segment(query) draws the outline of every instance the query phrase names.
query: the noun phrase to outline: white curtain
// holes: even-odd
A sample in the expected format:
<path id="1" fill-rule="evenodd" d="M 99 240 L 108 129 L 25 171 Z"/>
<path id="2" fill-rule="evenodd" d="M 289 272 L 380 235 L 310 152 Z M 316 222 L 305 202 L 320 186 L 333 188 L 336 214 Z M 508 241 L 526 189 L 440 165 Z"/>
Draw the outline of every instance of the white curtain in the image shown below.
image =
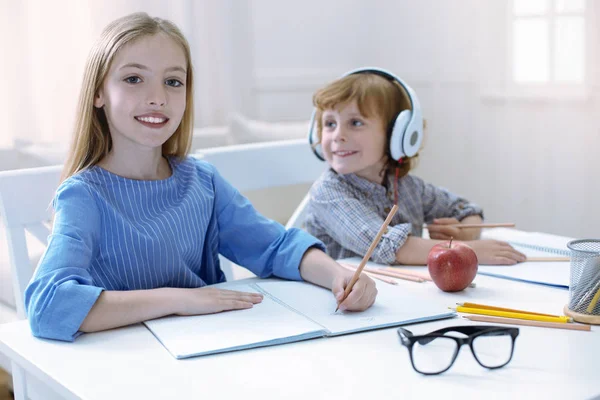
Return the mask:
<path id="1" fill-rule="evenodd" d="M 226 31 L 228 15 L 231 9 L 231 1 L 209 0 L 104 0 L 99 2 L 94 0 L 28 0 L 22 1 L 0 0 L 0 47 L 1 51 L 0 72 L 1 93 L 0 98 L 0 147 L 24 147 L 33 144 L 58 148 L 66 147 L 70 139 L 85 61 L 91 45 L 105 26 L 112 20 L 132 12 L 141 11 L 175 22 L 187 37 L 191 47 L 195 73 L 196 126 L 222 124 L 231 106 L 231 87 L 226 87 L 229 70 L 226 65 L 232 44 Z"/>

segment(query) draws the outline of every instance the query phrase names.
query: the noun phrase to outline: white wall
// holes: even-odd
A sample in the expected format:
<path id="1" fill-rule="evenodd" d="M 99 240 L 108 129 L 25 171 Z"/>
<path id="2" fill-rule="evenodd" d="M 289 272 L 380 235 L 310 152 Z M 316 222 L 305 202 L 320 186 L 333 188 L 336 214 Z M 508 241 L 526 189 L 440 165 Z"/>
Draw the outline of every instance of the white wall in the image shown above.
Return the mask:
<path id="1" fill-rule="evenodd" d="M 246 37 L 253 49 L 248 68 L 254 71 L 254 81 L 247 90 L 253 102 L 253 117 L 270 120 L 303 120 L 310 115 L 312 94 L 315 89 L 349 69 L 364 65 L 376 65 L 390 69 L 408 81 L 419 95 L 429 127 L 419 166 L 415 173 L 432 182 L 462 194 L 483 205 L 488 221 L 515 221 L 520 229 L 544 231 L 578 237 L 600 237 L 600 186 L 598 182 L 600 138 L 600 68 L 593 58 L 588 65 L 590 97 L 574 99 L 526 99 L 503 95 L 508 89 L 505 82 L 507 62 L 506 1 L 449 0 L 401 1 L 326 1 L 282 2 L 274 0 L 250 0 L 251 35 Z M 596 45 L 600 45 L 600 6 L 588 1 L 589 30 Z"/>
<path id="2" fill-rule="evenodd" d="M 4 2 L 0 16 L 0 41 L 7 49 L 7 62 L 0 62 L 0 75 L 6 77 L 6 96 L 0 96 L 5 125 L 0 136 L 0 145 L 10 145 L 14 139 L 67 142 L 71 126 L 81 69 L 91 40 L 109 20 L 139 9 L 177 22 L 191 42 L 196 72 L 196 113 L 198 125 L 226 124 L 228 112 L 237 110 L 248 116 L 273 121 L 309 119 L 312 94 L 319 87 L 357 66 L 376 65 L 392 70 L 410 83 L 419 95 L 429 127 L 417 174 L 482 204 L 489 221 L 515 221 L 520 228 L 583 237 L 600 237 L 600 187 L 597 183 L 600 116 L 600 2 L 588 0 L 590 60 L 588 64 L 590 97 L 575 99 L 522 99 L 506 96 L 507 42 L 506 0 L 307 0 L 300 2 L 269 0 L 110 0 L 101 7 L 93 1 L 61 0 L 60 17 L 44 18 L 54 9 L 42 1 Z M 22 45 L 7 46 L 17 37 Z M 61 49 L 50 51 L 58 42 Z"/>

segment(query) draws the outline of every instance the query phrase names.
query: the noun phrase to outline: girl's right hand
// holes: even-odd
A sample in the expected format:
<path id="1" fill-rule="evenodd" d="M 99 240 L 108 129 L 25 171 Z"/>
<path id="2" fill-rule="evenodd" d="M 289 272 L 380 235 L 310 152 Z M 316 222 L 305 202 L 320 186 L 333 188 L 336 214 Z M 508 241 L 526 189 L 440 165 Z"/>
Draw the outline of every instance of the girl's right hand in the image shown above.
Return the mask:
<path id="1" fill-rule="evenodd" d="M 479 264 L 484 265 L 513 265 L 517 263 L 526 261 L 526 256 L 522 253 L 514 249 L 511 245 L 506 242 L 495 240 L 475 240 L 464 242 L 467 244 L 474 250 L 477 256 Z"/>
<path id="2" fill-rule="evenodd" d="M 218 313 L 224 311 L 252 308 L 254 304 L 262 303 L 263 295 L 259 293 L 252 293 L 221 289 L 209 287 L 201 287 L 203 288 L 185 289 L 180 289 L 180 295 L 177 300 L 179 304 L 175 305 L 178 310 L 177 315 L 194 315 Z"/>

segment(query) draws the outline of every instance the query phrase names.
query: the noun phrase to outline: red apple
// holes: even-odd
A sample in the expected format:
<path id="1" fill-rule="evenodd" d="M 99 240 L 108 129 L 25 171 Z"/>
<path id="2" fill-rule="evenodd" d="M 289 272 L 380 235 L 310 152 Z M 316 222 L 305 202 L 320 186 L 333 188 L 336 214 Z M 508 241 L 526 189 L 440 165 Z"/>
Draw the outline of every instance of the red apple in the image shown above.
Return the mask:
<path id="1" fill-rule="evenodd" d="M 459 242 L 452 242 L 451 238 L 450 242 L 440 243 L 432 247 L 428 255 L 427 263 L 429 272 L 433 281 L 442 291 L 449 292 L 454 292 L 463 290 L 472 282 L 476 275 L 478 268 L 478 260 L 474 251 L 466 244 Z"/>

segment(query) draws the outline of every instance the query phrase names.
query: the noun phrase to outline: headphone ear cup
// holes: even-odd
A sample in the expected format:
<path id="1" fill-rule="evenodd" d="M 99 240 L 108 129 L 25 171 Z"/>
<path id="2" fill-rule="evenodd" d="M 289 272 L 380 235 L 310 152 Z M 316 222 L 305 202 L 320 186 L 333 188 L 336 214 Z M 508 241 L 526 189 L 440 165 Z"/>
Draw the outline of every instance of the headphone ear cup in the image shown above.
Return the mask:
<path id="1" fill-rule="evenodd" d="M 403 140 L 402 146 L 403 152 L 407 157 L 411 157 L 415 156 L 418 152 L 420 148 L 423 138 L 423 124 L 422 119 L 419 114 L 418 118 L 413 118 L 413 120 L 406 129 Z"/>
<path id="2" fill-rule="evenodd" d="M 308 134 L 309 144 L 312 150 L 316 157 L 322 161 L 326 161 L 323 154 L 321 144 L 317 144 L 319 139 L 317 133 L 318 129 L 317 124 L 315 119 L 316 115 L 316 109 L 313 110 L 309 124 L 308 130 Z"/>
<path id="3" fill-rule="evenodd" d="M 406 130 L 410 120 L 412 114 L 411 110 L 402 110 L 396 118 L 392 131 L 390 139 L 390 151 L 391 155 L 394 160 L 398 160 L 405 156 L 403 149 L 404 138 Z"/>

